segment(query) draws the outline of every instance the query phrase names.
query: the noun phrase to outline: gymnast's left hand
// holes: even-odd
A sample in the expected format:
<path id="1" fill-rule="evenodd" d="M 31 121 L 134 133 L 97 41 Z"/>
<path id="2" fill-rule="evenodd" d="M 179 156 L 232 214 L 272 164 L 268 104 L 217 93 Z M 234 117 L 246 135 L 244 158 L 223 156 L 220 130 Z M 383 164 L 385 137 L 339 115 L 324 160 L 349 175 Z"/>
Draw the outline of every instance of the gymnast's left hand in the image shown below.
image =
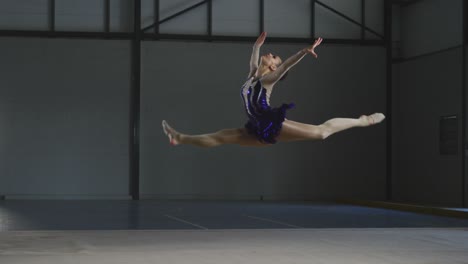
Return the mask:
<path id="1" fill-rule="evenodd" d="M 320 36 L 318 39 L 316 39 L 313 45 L 305 49 L 307 53 L 308 52 L 309 53 L 316 58 L 318 57 L 318 56 L 315 51 L 315 48 L 321 44 L 323 40 Z"/>

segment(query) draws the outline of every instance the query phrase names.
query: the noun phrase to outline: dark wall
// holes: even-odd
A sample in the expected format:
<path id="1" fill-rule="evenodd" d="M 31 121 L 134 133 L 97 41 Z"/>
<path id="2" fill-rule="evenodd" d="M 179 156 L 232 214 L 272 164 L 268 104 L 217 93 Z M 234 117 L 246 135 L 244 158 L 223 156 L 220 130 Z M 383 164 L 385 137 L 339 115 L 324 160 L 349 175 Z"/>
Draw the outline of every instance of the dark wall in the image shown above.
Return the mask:
<path id="1" fill-rule="evenodd" d="M 401 62 L 394 64 L 394 73 L 397 79 L 394 83 L 394 128 L 393 138 L 395 149 L 394 155 L 393 196 L 396 201 L 449 206 L 461 206 L 463 198 L 462 191 L 464 187 L 462 183 L 463 178 L 461 153 L 462 101 L 462 1 L 425 0 L 400 9 L 399 14 L 400 51 L 398 55 L 404 57 Z M 439 126 L 441 116 L 458 115 L 458 142 L 457 155 L 441 155 L 439 147 Z"/>
<path id="2" fill-rule="evenodd" d="M 394 138 L 397 144 L 395 163 L 396 167 L 394 181 L 394 198 L 399 201 L 448 205 L 460 205 L 462 199 L 461 192 L 462 188 L 461 155 L 461 143 L 457 155 L 441 155 L 439 151 L 439 123 L 442 116 L 456 115 L 461 116 L 461 87 L 462 83 L 461 58 L 461 48 L 399 64 L 400 84 L 398 88 L 398 96 L 395 103 L 396 108 L 395 124 L 396 130 Z M 461 125 L 458 131 L 460 143 L 461 135 Z"/>
<path id="3" fill-rule="evenodd" d="M 50 197 L 84 198 L 91 197 L 128 197 L 128 137 L 130 69 L 129 43 L 124 41 L 113 41 L 7 38 L 1 38 L 0 45 L 0 159 L 0 193 L 13 197 L 45 198 Z"/>

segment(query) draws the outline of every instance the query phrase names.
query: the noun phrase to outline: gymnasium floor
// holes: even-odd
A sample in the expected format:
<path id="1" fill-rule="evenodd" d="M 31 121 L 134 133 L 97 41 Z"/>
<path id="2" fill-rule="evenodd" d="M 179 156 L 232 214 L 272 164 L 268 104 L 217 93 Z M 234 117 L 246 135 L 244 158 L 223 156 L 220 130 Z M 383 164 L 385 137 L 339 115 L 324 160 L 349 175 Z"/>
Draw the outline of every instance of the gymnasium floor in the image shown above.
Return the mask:
<path id="1" fill-rule="evenodd" d="M 223 202 L 189 201 L 12 201 L 0 201 L 0 263 L 101 263 L 194 263 L 400 263 L 468 263 L 468 219 L 462 219 L 418 214 L 393 210 L 327 203 L 281 202 Z"/>

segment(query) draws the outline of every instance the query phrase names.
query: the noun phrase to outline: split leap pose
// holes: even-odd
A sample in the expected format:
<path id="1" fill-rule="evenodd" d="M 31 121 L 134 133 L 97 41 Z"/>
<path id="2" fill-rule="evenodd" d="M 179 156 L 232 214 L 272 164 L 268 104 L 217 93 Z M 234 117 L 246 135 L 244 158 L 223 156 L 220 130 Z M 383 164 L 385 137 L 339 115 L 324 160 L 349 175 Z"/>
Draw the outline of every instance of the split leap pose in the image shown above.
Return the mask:
<path id="1" fill-rule="evenodd" d="M 322 140 L 338 132 L 355 127 L 365 127 L 382 122 L 385 117 L 382 113 L 375 113 L 371 115 L 363 115 L 358 118 L 333 118 L 320 125 L 305 124 L 285 119 L 286 111 L 294 106 L 293 104 L 284 104 L 279 107 L 271 107 L 269 101 L 274 85 L 296 64 L 308 54 L 318 58 L 315 49 L 322 42 L 322 38 L 318 38 L 312 45 L 298 52 L 283 62 L 279 56 L 268 54 L 261 56 L 259 65 L 259 51 L 266 37 L 266 33 L 264 31 L 258 38 L 253 48 L 250 63 L 250 72 L 241 90 L 241 96 L 248 119 L 244 128 L 224 129 L 209 134 L 193 135 L 180 133 L 174 129 L 163 119 L 162 124 L 163 129 L 172 145 L 189 144 L 204 147 L 213 147 L 225 144 L 236 144 L 246 146 L 264 146 L 278 142 L 286 142 L 304 140 Z"/>

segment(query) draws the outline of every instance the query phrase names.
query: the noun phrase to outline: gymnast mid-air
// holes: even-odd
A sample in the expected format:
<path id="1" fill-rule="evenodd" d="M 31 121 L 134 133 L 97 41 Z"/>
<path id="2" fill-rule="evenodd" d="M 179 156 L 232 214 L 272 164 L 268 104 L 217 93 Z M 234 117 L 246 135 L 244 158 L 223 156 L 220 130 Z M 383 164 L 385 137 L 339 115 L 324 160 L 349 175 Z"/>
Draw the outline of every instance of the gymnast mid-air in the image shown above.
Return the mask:
<path id="1" fill-rule="evenodd" d="M 259 57 L 260 48 L 265 40 L 267 33 L 263 32 L 258 38 L 254 45 L 250 61 L 250 71 L 246 81 L 242 87 L 241 94 L 248 121 L 243 128 L 223 129 L 213 133 L 196 135 L 183 134 L 173 128 L 163 119 L 162 124 L 164 132 L 168 137 L 171 145 L 188 144 L 203 147 L 213 147 L 225 144 L 236 144 L 244 146 L 265 146 L 280 142 L 285 142 L 305 140 L 322 140 L 338 132 L 355 127 L 365 127 L 377 124 L 383 121 L 386 117 L 381 113 L 375 113 L 371 115 L 363 115 L 358 118 L 333 118 L 320 125 L 305 124 L 286 119 L 286 111 L 294 106 L 293 104 L 284 104 L 279 107 L 270 107 L 269 99 L 275 84 L 284 77 L 288 71 L 308 54 L 311 54 L 314 58 L 318 57 L 315 50 L 322 42 L 322 37 L 315 40 L 314 44 L 301 50 L 283 62 L 280 57 L 270 53 Z"/>

